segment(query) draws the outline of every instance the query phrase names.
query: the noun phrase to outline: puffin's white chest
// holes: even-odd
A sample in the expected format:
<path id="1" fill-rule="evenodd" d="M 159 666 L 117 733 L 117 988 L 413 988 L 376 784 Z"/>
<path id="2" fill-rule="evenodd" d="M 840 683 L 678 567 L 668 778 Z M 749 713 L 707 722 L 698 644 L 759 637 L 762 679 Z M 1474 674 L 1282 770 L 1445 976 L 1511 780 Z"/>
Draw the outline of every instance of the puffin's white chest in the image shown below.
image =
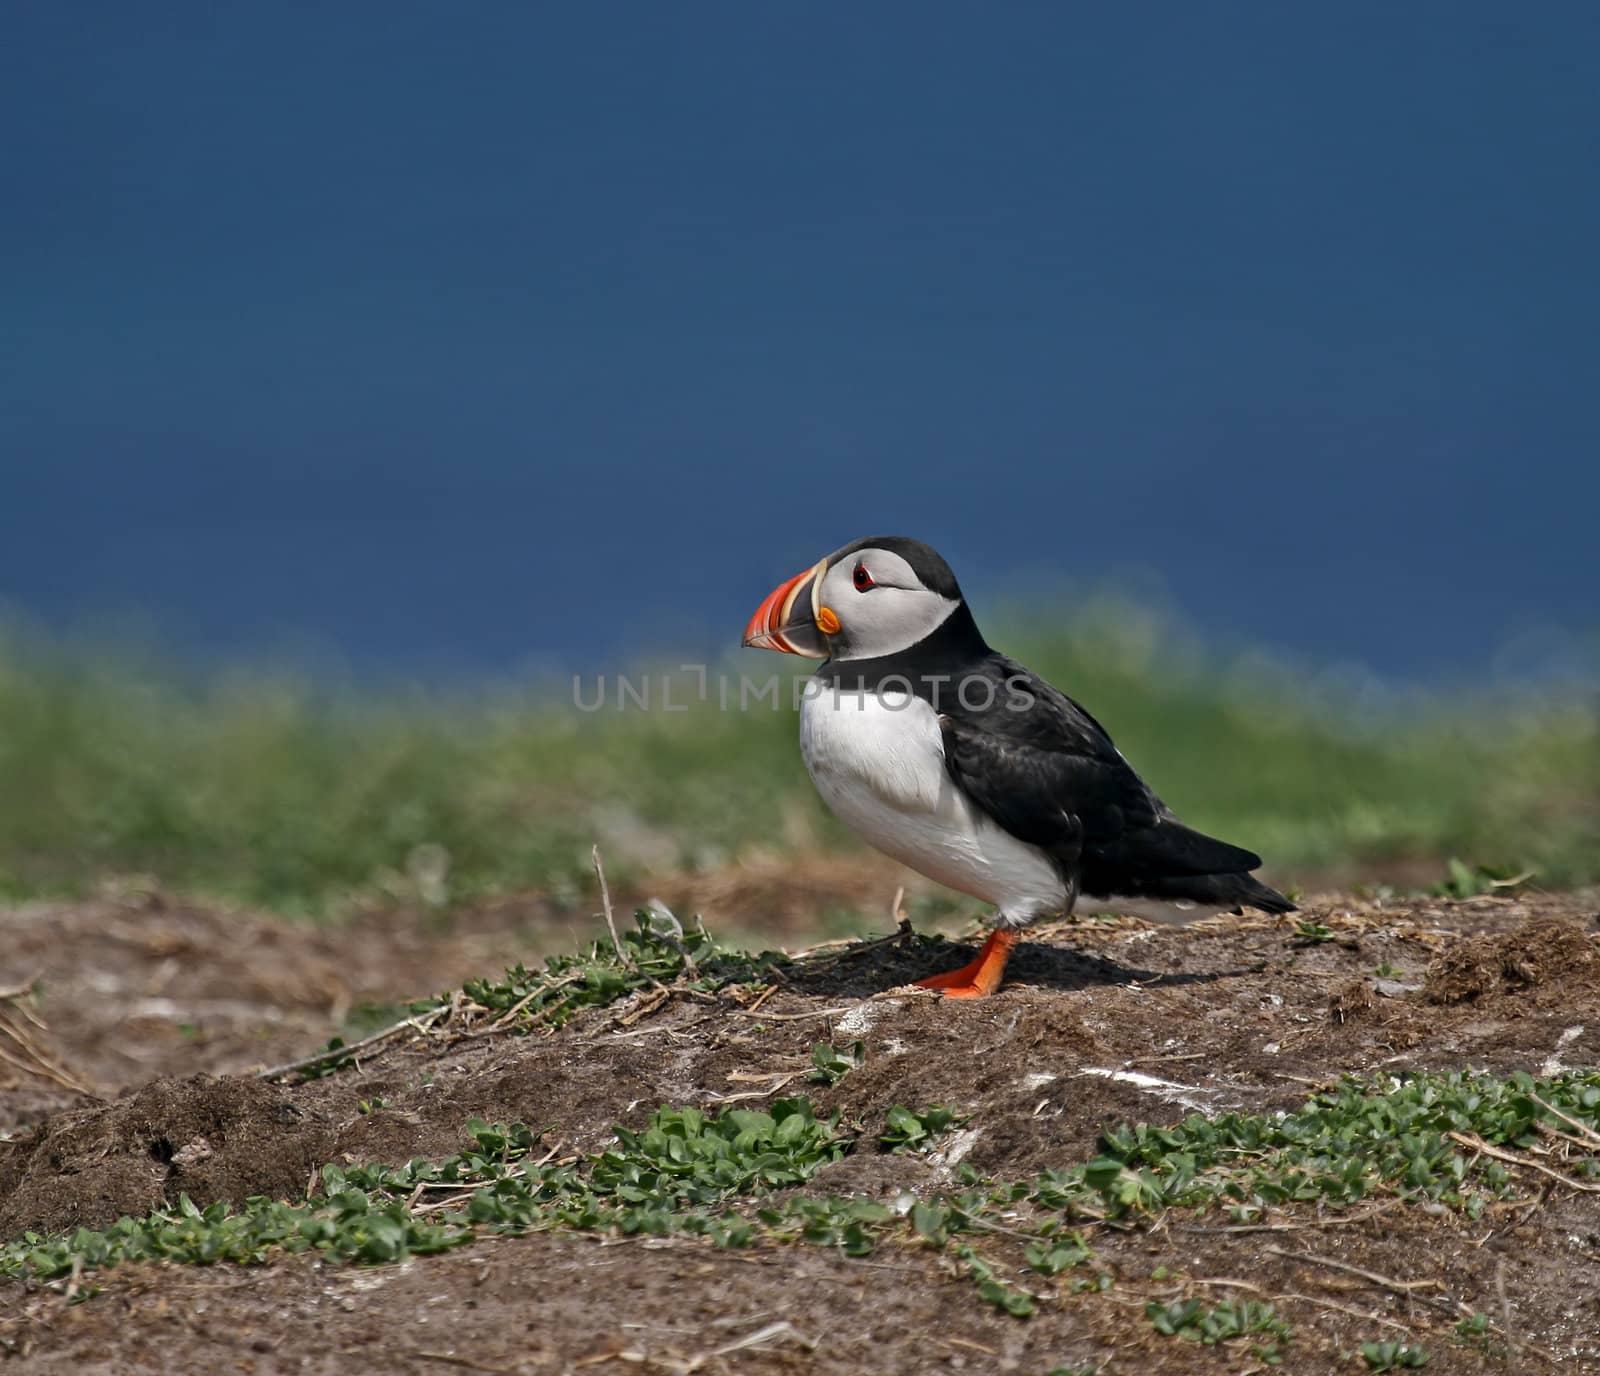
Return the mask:
<path id="1" fill-rule="evenodd" d="M 800 732 L 802 754 L 815 786 L 832 811 L 873 846 L 940 883 L 999 906 L 1001 922 L 1019 925 L 1064 908 L 1068 893 L 1059 873 L 1045 853 L 1012 837 L 969 803 L 945 771 L 942 740 L 936 715 L 928 703 L 908 693 L 843 693 L 814 683 L 801 706 Z"/>

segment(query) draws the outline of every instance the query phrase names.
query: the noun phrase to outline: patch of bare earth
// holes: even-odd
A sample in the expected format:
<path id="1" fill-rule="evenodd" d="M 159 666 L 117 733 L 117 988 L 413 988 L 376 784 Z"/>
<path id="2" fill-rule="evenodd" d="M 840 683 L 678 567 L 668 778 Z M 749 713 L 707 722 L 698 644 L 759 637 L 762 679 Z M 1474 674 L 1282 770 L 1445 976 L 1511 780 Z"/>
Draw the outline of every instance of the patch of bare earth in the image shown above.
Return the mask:
<path id="1" fill-rule="evenodd" d="M 599 914 L 532 894 L 486 899 L 445 915 L 415 909 L 363 911 L 330 925 L 178 899 L 134 886 L 90 902 L 38 902 L 0 908 L 0 994 L 35 991 L 10 1021 L 46 1060 L 43 1066 L 0 1027 L 0 1133 L 36 1121 L 47 1112 L 109 1096 L 159 1076 L 232 1073 L 291 1060 L 342 1032 L 351 1036 L 397 1015 L 401 1006 L 522 961 L 534 967 L 545 953 L 574 949 L 604 931 Z M 754 932 L 773 946 L 812 940 L 819 913 L 886 911 L 897 884 L 925 893 L 928 884 L 883 857 L 852 854 L 799 870 L 775 856 L 755 854 L 702 875 L 668 871 L 617 889 L 621 911 L 658 896 L 683 913 L 700 912 L 717 936 Z"/>
<path id="2" fill-rule="evenodd" d="M 187 1193 L 200 1204 L 261 1193 L 297 1198 L 318 1161 L 398 1161 L 460 1150 L 467 1117 L 530 1123 L 566 1152 L 590 1152 L 661 1104 L 714 1107 L 803 1092 L 863 1128 L 863 1148 L 815 1176 L 807 1193 L 884 1197 L 941 1188 L 959 1160 L 1004 1181 L 1087 1160 L 1109 1122 L 1173 1122 L 1190 1112 L 1288 1109 L 1341 1074 L 1456 1069 L 1545 1073 L 1600 1063 L 1599 897 L 1590 894 L 1397 903 L 1318 900 L 1289 922 L 1248 915 L 1172 930 L 1129 921 L 1068 923 L 1032 934 L 996 998 L 956 1003 L 898 986 L 931 972 L 928 951 L 899 942 L 841 949 L 804 962 L 768 994 L 641 996 L 580 1015 L 554 1034 L 397 1035 L 349 1070 L 298 1085 L 216 1073 L 315 1049 L 338 1002 L 430 993 L 550 942 L 548 921 L 496 928 L 451 963 L 411 923 L 314 931 L 195 909 L 53 908 L 54 944 L 0 951 L 0 987 L 44 968 L 46 996 L 22 1025 L 51 1065 L 109 1095 L 100 1103 L 0 1061 L 0 1113 L 35 1126 L 0 1144 L 0 1233 L 101 1225 Z M 1171 1213 L 1135 1229 L 1094 1228 L 1090 1242 L 1115 1284 L 1086 1294 L 1026 1272 L 1014 1242 L 987 1238 L 1023 1285 L 1054 1294 L 1025 1322 L 983 1306 L 947 1256 L 907 1242 L 858 1258 L 802 1244 L 718 1251 L 703 1242 L 544 1235 L 484 1239 L 454 1252 L 381 1269 L 329 1266 L 304 1255 L 263 1268 L 126 1266 L 93 1277 L 104 1293 L 69 1306 L 59 1287 L 0 1281 L 0 1352 L 37 1372 L 361 1372 L 1032 1373 L 1098 1363 L 1108 1375 L 1261 1370 L 1245 1342 L 1210 1348 L 1156 1334 L 1143 1315 L 1150 1298 L 1269 1298 L 1295 1327 L 1282 1369 L 1302 1373 L 1361 1371 L 1360 1343 L 1388 1338 L 1425 1343 L 1432 1371 L 1600 1372 L 1600 1197 L 1530 1173 L 1519 1197 L 1473 1222 L 1454 1212 L 1391 1204 L 1333 1218 L 1300 1205 L 1242 1232 L 1222 1214 Z M 250 1007 L 286 1009 L 257 1044 L 241 1026 L 213 1036 L 170 1031 L 177 1014 L 139 1004 L 228 988 Z M 972 1116 L 935 1157 L 877 1155 L 868 1148 L 891 1106 L 936 1103 Z M 831 1087 L 807 1084 L 813 1042 L 864 1042 L 866 1064 Z M 1489 1315 L 1502 1337 L 1492 1353 L 1453 1342 L 1454 1323 L 1468 1310 Z M 110 968 L 123 983 L 100 996 L 132 1016 L 124 1037 L 93 1020 L 94 985 Z M 1301 919 L 1327 927 L 1328 941 L 1297 936 Z M 952 945 L 933 965 L 962 964 L 971 949 Z"/>

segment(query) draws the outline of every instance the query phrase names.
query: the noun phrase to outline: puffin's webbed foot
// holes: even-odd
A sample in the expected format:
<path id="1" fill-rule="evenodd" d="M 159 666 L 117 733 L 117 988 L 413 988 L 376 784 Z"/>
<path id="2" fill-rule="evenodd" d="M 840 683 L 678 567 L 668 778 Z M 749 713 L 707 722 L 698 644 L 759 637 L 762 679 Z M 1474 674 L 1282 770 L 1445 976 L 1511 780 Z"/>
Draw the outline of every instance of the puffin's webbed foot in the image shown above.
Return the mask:
<path id="1" fill-rule="evenodd" d="M 1015 930 L 997 929 L 991 933 L 974 961 L 956 970 L 917 981 L 916 986 L 936 990 L 950 998 L 973 998 L 990 996 L 1000 987 L 1009 955 L 1019 938 Z"/>

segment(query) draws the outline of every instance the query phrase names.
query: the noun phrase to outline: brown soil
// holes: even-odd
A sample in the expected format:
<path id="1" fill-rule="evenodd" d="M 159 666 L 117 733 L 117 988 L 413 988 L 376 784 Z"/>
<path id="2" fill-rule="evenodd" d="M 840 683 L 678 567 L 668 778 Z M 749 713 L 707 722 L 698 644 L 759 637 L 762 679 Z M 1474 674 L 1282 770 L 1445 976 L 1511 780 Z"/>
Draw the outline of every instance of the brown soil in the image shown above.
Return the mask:
<path id="1" fill-rule="evenodd" d="M 1599 895 L 1406 902 L 1315 901 L 1293 921 L 1227 917 L 1179 930 L 1126 921 L 1071 923 L 1032 934 L 995 999 L 957 1003 L 896 987 L 929 972 L 928 956 L 894 943 L 806 964 L 752 1014 L 733 1000 L 671 999 L 631 1023 L 641 1001 L 585 1013 L 551 1036 L 394 1039 L 354 1068 L 294 1086 L 229 1073 L 313 1050 L 353 1005 L 425 994 L 594 930 L 530 903 L 483 914 L 447 933 L 395 916 L 324 930 L 181 905 L 92 904 L 0 912 L 0 990 L 42 971 L 44 995 L 7 1014 L 66 1080 L 92 1082 L 103 1104 L 0 1059 L 0 1121 L 16 1129 L 0 1146 L 0 1233 L 102 1224 L 188 1193 L 198 1204 L 261 1193 L 297 1198 L 318 1162 L 440 1156 L 460 1148 L 469 1116 L 549 1127 L 565 1151 L 591 1151 L 662 1103 L 713 1106 L 740 1096 L 803 1092 L 874 1133 L 892 1104 L 950 1103 L 972 1118 L 935 1158 L 859 1155 L 827 1167 L 808 1190 L 879 1197 L 940 1187 L 959 1158 L 1000 1179 L 1087 1159 L 1108 1121 L 1172 1122 L 1190 1111 L 1288 1108 L 1340 1073 L 1457 1068 L 1545 1071 L 1600 1063 Z M 1020 1372 L 1099 1363 L 1108 1375 L 1251 1370 L 1247 1345 L 1208 1348 L 1156 1335 L 1142 1316 L 1148 1298 L 1271 1296 L 1295 1328 L 1284 1371 L 1358 1372 L 1360 1342 L 1411 1335 L 1432 1351 L 1431 1371 L 1600 1372 L 1600 1199 L 1545 1180 L 1524 1202 L 1470 1223 L 1455 1214 L 1391 1208 L 1352 1223 L 1286 1211 L 1281 1232 L 1230 1232 L 1225 1214 L 1094 1236 L 1095 1255 L 1117 1282 L 1103 1293 L 1062 1296 L 1023 1322 L 982 1307 L 944 1256 L 896 1244 L 860 1260 L 806 1246 L 718 1252 L 699 1242 L 542 1236 L 492 1240 L 391 1268 L 330 1267 L 305 1256 L 254 1269 L 129 1266 L 94 1277 L 104 1293 L 70 1306 L 55 1287 L 0 1282 L 0 1351 L 26 1372 L 586 1372 L 823 1373 Z M 813 1042 L 864 1040 L 867 1064 L 830 1088 L 805 1083 Z M 1491 1355 L 1452 1342 L 1454 1303 L 1490 1315 L 1516 1348 Z M 1332 929 L 1328 942 L 1296 937 L 1300 916 Z M 936 965 L 959 965 L 971 949 L 953 944 Z M 1324 1263 L 1331 1260 L 1392 1281 L 1389 1286 Z"/>
<path id="2" fill-rule="evenodd" d="M 1504 991 L 1513 992 L 1585 971 L 1595 962 L 1594 948 L 1582 926 L 1567 919 L 1549 917 L 1529 922 L 1510 932 L 1486 933 L 1458 942 L 1442 951 L 1429 968 L 1424 989 L 1432 1003 L 1452 1004 Z"/>
<path id="3" fill-rule="evenodd" d="M 342 1032 L 349 1038 L 398 1017 L 403 1005 L 521 961 L 533 965 L 547 952 L 573 949 L 605 933 L 598 913 L 562 906 L 537 893 L 486 900 L 448 916 L 410 910 L 369 911 L 335 925 L 319 925 L 252 911 L 187 902 L 133 885 L 91 902 L 38 902 L 0 909 L 0 992 L 35 984 L 51 1047 L 60 1052 L 73 1082 L 104 1095 L 165 1075 L 236 1072 L 293 1059 Z M 887 911 L 898 884 L 912 895 L 934 892 L 932 885 L 882 857 L 852 854 L 800 866 L 757 854 L 708 874 L 662 873 L 615 893 L 622 912 L 657 896 L 682 913 L 699 912 L 717 936 L 776 946 L 814 939 L 819 913 Z M 84 1098 L 49 1078 L 26 1076 L 0 1056 L 0 1133 Z"/>

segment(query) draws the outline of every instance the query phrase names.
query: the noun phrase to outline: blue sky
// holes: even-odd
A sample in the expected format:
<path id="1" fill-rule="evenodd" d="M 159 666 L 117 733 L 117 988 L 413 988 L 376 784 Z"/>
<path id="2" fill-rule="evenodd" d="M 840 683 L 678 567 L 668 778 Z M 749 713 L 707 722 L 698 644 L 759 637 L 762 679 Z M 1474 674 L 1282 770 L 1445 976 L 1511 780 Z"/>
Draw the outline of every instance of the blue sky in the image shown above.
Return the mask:
<path id="1" fill-rule="evenodd" d="M 1600 351 L 1599 8 L 1553 3 L 1006 5 L 17 5 L 0 56 L 0 176 L 0 601 L 51 628 L 153 621 L 184 645 L 231 654 L 296 641 L 399 669 L 506 667 L 531 658 L 593 668 L 649 652 L 729 643 L 776 580 L 858 534 L 920 535 L 946 552 L 979 608 L 1069 586 L 1149 588 L 1197 633 L 1405 676 L 1472 675 L 1530 629 L 1590 635 L 1600 620 Z"/>

